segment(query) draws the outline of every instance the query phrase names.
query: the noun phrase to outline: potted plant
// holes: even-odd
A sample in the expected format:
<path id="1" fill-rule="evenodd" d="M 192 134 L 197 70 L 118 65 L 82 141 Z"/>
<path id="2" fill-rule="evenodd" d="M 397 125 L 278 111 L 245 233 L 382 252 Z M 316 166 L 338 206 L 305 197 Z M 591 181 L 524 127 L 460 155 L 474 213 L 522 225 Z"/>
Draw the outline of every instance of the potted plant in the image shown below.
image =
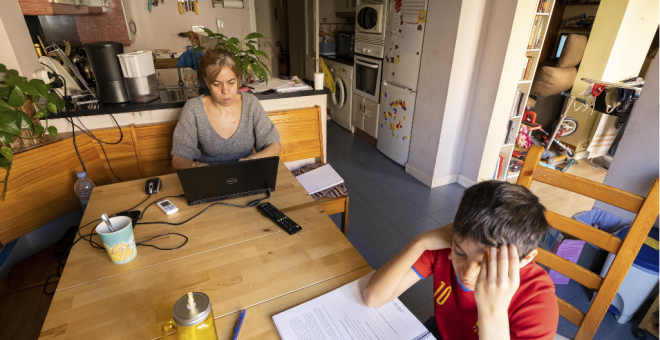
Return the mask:
<path id="1" fill-rule="evenodd" d="M 14 154 L 34 147 L 47 141 L 46 134 L 50 135 L 54 140 L 57 135 L 57 129 L 53 126 L 49 126 L 47 118 L 50 113 L 58 113 L 65 107 L 65 101 L 61 99 L 57 93 L 50 92 L 51 86 L 40 79 L 32 79 L 28 81 L 26 77 L 21 77 L 16 70 L 8 69 L 4 64 L 0 64 L 0 79 L 5 79 L 0 82 L 0 168 L 6 169 L 3 185 L 2 198 L 4 202 L 9 176 L 13 161 Z M 45 118 L 45 127 L 41 125 L 40 118 Z"/>
<path id="2" fill-rule="evenodd" d="M 233 52 L 236 60 L 243 72 L 245 79 L 249 79 L 249 68 L 253 72 L 255 76 L 268 82 L 268 75 L 273 75 L 266 64 L 259 60 L 259 56 L 265 57 L 269 61 L 268 54 L 263 51 L 258 49 L 260 47 L 257 38 L 264 37 L 256 32 L 251 33 L 244 37 L 241 33 L 241 38 L 233 37 L 229 38 L 224 35 L 219 33 L 215 33 L 208 29 L 204 28 L 208 38 L 217 38 L 215 48 L 224 48 Z M 206 49 L 202 46 L 195 48 L 195 52 Z"/>

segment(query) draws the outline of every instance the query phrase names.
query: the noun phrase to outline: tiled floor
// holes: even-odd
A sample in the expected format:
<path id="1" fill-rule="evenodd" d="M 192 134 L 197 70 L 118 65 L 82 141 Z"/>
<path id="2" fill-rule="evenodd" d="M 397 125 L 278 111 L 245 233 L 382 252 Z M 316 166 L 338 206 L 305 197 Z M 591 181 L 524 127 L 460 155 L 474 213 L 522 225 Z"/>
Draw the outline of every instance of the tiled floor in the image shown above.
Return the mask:
<path id="1" fill-rule="evenodd" d="M 328 161 L 344 179 L 350 195 L 348 238 L 373 268 L 377 269 L 398 253 L 418 234 L 444 225 L 452 221 L 458 207 L 464 188 L 456 183 L 431 189 L 406 173 L 403 167 L 392 161 L 367 142 L 329 120 L 327 137 L 328 149 Z M 433 316 L 432 289 L 432 280 L 421 280 L 399 298 L 422 322 Z M 612 314 L 608 312 L 594 339 L 635 339 L 630 332 L 632 323 L 619 325 Z M 583 287 L 572 281 L 569 285 L 557 288 L 558 295 L 567 301 L 586 311 L 592 294 Z M 560 318 L 558 333 L 570 338 L 574 335 L 577 328 L 569 322 Z M 330 217 L 340 226 L 340 215 L 335 215 Z M 632 321 L 638 325 L 641 317 Z"/>

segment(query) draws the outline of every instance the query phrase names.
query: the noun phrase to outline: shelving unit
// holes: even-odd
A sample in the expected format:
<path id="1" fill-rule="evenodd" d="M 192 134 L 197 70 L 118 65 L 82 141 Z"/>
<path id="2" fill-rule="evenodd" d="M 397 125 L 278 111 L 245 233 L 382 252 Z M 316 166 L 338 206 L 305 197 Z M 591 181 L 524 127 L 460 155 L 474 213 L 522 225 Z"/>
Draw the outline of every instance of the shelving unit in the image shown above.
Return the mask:
<path id="1" fill-rule="evenodd" d="M 529 29 L 528 41 L 532 34 L 534 34 L 534 23 L 537 18 L 544 17 L 544 21 L 540 28 L 539 34 L 540 44 L 534 48 L 527 49 L 523 58 L 524 61 L 528 57 L 532 58 L 530 71 L 525 79 L 519 80 L 517 87 L 523 94 L 522 104 L 520 110 L 515 117 L 508 119 L 513 122 L 512 127 L 514 135 L 511 143 L 507 144 L 503 140 L 499 155 L 503 156 L 504 160 L 503 170 L 497 180 L 506 180 L 509 178 L 517 177 L 519 173 L 509 173 L 508 169 L 511 159 L 512 154 L 515 148 L 515 144 L 522 120 L 522 115 L 525 109 L 531 87 L 539 61 L 539 55 L 543 45 L 554 6 L 556 0 L 546 0 L 545 10 L 543 11 L 534 13 L 535 19 Z M 545 0 L 538 0 L 537 4 L 541 4 Z M 536 5 L 535 10 L 540 6 Z"/>

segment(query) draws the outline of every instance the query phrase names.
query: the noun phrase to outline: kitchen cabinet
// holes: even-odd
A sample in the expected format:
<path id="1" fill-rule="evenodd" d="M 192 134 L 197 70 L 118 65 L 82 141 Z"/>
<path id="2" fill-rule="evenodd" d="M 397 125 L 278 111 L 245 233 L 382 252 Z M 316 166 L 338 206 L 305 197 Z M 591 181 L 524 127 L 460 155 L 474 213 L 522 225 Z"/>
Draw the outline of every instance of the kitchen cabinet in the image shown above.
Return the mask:
<path id="1" fill-rule="evenodd" d="M 342 13 L 343 12 L 351 12 L 355 13 L 356 9 L 356 1 L 358 0 L 335 0 L 334 3 L 334 11 Z"/>
<path id="2" fill-rule="evenodd" d="M 352 124 L 357 128 L 363 131 L 376 139 L 377 135 L 378 120 L 379 104 L 355 94 L 353 95 L 352 116 Z"/>

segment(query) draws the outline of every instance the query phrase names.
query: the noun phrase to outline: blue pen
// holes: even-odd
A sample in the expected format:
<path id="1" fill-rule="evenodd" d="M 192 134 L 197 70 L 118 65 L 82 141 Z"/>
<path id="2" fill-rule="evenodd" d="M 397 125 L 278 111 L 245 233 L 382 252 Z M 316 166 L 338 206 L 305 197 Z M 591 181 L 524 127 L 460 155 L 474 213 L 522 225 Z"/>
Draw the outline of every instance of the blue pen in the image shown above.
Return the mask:
<path id="1" fill-rule="evenodd" d="M 242 326 L 242 324 L 244 320 L 246 312 L 246 310 L 242 310 L 234 330 L 234 333 L 233 340 L 237 340 L 238 336 Z"/>

